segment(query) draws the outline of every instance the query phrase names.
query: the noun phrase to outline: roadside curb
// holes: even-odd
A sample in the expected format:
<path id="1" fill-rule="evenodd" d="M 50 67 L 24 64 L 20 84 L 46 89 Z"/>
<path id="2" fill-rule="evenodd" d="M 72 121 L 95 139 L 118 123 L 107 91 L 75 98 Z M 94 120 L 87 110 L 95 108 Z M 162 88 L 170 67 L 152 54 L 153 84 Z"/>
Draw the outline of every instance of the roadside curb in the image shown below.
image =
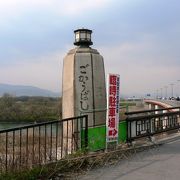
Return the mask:
<path id="1" fill-rule="evenodd" d="M 167 137 L 157 140 L 156 143 L 160 145 L 163 144 L 164 144 L 178 140 L 180 140 L 180 132 L 175 133 L 177 134 L 171 135 L 170 135 Z"/>
<path id="2" fill-rule="evenodd" d="M 146 138 L 146 140 L 134 141 L 132 143 L 130 147 L 128 147 L 133 149 L 134 148 L 136 149 L 146 147 L 161 146 L 161 145 L 169 143 L 175 141 L 180 140 L 180 132 L 175 132 L 177 133 L 171 134 L 165 135 L 167 136 L 162 138 L 158 137 L 154 137 L 154 136 Z"/>

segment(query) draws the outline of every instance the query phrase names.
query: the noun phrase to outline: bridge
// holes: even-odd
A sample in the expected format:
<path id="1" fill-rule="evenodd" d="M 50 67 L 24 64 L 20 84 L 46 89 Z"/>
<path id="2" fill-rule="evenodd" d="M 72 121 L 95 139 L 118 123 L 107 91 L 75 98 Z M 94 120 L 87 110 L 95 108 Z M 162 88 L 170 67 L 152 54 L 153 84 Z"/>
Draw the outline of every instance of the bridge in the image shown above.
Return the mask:
<path id="1" fill-rule="evenodd" d="M 1 144 L 0 153 L 0 173 L 16 170 L 20 171 L 24 169 L 30 169 L 35 166 L 39 166 L 57 162 L 80 150 L 84 150 L 85 149 L 91 152 L 99 150 L 103 151 L 106 150 L 106 129 L 105 125 L 88 127 L 88 115 L 76 117 L 43 123 L 39 123 L 32 125 L 3 130 L 0 131 L 0 146 Z M 179 102 L 169 102 L 153 100 L 146 100 L 144 102 L 149 104 L 150 110 L 130 112 L 126 112 L 127 119 L 119 122 L 119 135 L 118 144 L 125 143 L 131 145 L 133 141 L 145 138 L 149 138 L 165 132 L 171 132 L 180 128 L 180 109 Z"/>
<path id="2" fill-rule="evenodd" d="M 179 179 L 179 162 L 180 158 L 179 154 L 180 142 L 180 136 L 178 130 L 180 127 L 180 102 L 173 101 L 155 100 L 144 100 L 149 106 L 149 110 L 132 112 L 126 113 L 127 117 L 127 142 L 133 143 L 132 142 L 143 138 L 148 137 L 157 147 L 153 149 L 150 148 L 146 151 L 136 153 L 130 158 L 125 155 L 125 158 L 114 162 L 113 166 L 109 166 L 102 168 L 93 170 L 89 172 L 85 175 L 80 178 L 84 180 L 91 179 L 105 179 L 114 180 L 118 179 L 127 180 L 132 179 L 136 180 L 153 179 L 159 180 L 162 179 L 168 180 L 170 179 L 175 180 Z M 158 144 L 158 140 L 153 140 L 152 136 L 163 134 L 164 139 L 160 139 Z M 166 143 L 161 146 L 157 145 L 160 143 Z"/>
<path id="3" fill-rule="evenodd" d="M 179 128 L 180 116 L 179 118 L 180 106 L 180 102 L 174 101 L 159 100 L 149 99 L 145 99 L 144 102 L 148 104 L 149 108 L 149 110 L 130 112 L 126 113 L 127 117 L 126 122 L 127 120 L 127 130 L 128 134 L 127 137 L 128 141 L 130 141 L 144 137 L 149 136 L 153 136 L 153 135 Z"/>
<path id="4" fill-rule="evenodd" d="M 157 99 L 159 100 L 153 99 L 146 99 L 143 101 L 149 105 L 149 109 L 153 110 L 153 109 L 168 108 L 172 107 L 176 107 L 180 106 L 180 101 L 172 100 L 161 100 Z"/>

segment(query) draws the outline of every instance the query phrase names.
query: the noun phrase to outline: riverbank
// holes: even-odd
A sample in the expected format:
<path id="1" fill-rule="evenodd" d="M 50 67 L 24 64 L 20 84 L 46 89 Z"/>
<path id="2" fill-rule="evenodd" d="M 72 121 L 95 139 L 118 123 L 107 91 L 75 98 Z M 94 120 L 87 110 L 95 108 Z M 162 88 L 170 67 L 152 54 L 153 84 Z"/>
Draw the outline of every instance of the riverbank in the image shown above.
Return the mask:
<path id="1" fill-rule="evenodd" d="M 61 98 L 41 97 L 14 97 L 10 95 L 6 94 L 4 96 L 0 98 L 0 123 L 7 122 L 25 123 L 42 122 L 56 120 L 60 118 L 61 118 Z"/>

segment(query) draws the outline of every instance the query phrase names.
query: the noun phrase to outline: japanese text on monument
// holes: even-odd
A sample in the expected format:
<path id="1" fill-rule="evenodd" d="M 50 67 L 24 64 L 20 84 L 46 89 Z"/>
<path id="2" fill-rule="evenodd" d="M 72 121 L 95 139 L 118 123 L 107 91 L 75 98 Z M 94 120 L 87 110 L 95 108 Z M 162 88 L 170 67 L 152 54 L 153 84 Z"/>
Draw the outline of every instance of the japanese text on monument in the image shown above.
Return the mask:
<path id="1" fill-rule="evenodd" d="M 87 69 L 89 66 L 89 64 L 85 64 L 87 65 L 81 65 L 80 67 L 80 71 L 79 80 L 81 89 L 80 94 L 80 109 L 84 111 L 87 111 L 89 108 L 88 99 L 89 101 L 89 94 L 90 92 L 87 87 L 88 81 L 89 79 L 87 73 Z"/>

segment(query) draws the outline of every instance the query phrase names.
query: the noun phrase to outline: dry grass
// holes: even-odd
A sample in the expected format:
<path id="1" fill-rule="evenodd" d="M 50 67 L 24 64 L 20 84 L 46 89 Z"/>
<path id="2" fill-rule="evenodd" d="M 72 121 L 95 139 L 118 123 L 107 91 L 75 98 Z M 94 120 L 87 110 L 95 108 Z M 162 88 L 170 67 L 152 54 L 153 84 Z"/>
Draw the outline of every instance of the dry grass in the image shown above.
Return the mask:
<path id="1" fill-rule="evenodd" d="M 13 136 L 13 132 L 9 132 L 7 136 L 5 133 L 4 133 L 0 135 L 0 172 L 11 171 L 17 171 L 31 168 L 35 165 L 39 165 L 46 164 L 50 162 L 55 162 L 66 156 L 67 154 L 71 154 L 75 149 L 75 143 L 73 139 L 71 138 L 67 138 L 67 137 L 63 139 L 61 138 L 60 134 L 53 134 L 51 138 L 51 134 L 44 134 L 43 131 L 39 134 L 38 130 L 33 132 L 33 129 L 29 129 L 27 134 L 27 131 L 21 131 L 23 132 L 17 131 Z"/>

